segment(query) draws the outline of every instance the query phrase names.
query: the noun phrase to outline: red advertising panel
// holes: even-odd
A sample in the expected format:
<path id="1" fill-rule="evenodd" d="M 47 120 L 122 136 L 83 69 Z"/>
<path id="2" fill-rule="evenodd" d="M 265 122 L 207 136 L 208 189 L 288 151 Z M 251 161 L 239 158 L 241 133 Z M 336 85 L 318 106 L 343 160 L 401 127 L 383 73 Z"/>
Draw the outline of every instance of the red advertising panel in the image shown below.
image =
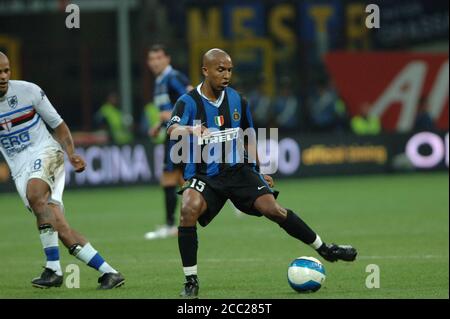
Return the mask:
<path id="1" fill-rule="evenodd" d="M 406 132 L 413 129 L 416 118 L 421 111 L 425 110 L 434 122 L 437 129 L 448 130 L 449 124 L 448 110 L 449 106 L 448 94 L 449 76 L 448 54 L 387 53 L 358 53 L 334 52 L 327 55 L 325 59 L 328 70 L 341 97 L 346 103 L 350 115 L 360 114 L 362 104 L 370 103 L 370 113 L 380 117 L 385 130 L 390 131 Z"/>

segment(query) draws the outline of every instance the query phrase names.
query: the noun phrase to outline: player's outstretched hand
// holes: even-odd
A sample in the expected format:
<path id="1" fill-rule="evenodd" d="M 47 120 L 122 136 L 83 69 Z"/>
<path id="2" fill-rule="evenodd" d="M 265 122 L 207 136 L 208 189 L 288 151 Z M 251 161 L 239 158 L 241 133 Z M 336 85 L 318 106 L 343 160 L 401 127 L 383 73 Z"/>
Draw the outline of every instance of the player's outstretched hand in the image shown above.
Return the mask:
<path id="1" fill-rule="evenodd" d="M 201 137 L 205 137 L 209 135 L 210 133 L 208 129 L 208 128 L 203 125 L 194 125 L 192 129 L 192 134 L 195 136 Z"/>
<path id="2" fill-rule="evenodd" d="M 267 175 L 263 175 L 265 181 L 269 184 L 270 188 L 273 188 L 274 184 L 274 182 L 271 176 Z"/>
<path id="3" fill-rule="evenodd" d="M 79 173 L 80 172 L 84 171 L 86 164 L 83 158 L 80 156 L 76 154 L 74 154 L 70 156 L 69 159 L 73 167 L 75 168 L 75 172 Z"/>

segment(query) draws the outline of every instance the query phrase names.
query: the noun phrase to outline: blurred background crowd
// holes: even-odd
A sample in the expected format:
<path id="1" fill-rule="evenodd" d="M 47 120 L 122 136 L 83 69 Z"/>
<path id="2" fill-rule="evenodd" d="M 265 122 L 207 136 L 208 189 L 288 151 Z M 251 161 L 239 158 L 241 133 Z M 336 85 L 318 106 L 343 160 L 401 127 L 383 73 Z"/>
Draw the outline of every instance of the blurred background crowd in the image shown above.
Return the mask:
<path id="1" fill-rule="evenodd" d="M 154 77 L 147 67 L 147 51 L 152 44 L 163 43 L 169 50 L 173 66 L 187 75 L 194 86 L 201 81 L 200 60 L 206 49 L 220 46 L 231 54 L 235 66 L 232 86 L 245 94 L 251 106 L 256 127 L 276 127 L 285 132 L 327 133 L 344 132 L 362 135 L 375 135 L 385 131 L 448 130 L 448 2 L 443 0 L 379 1 L 344 0 L 299 1 L 139 0 L 91 0 L 87 1 L 43 0 L 1 0 L 0 5 L 0 49 L 8 53 L 12 62 L 13 78 L 29 80 L 41 86 L 73 130 L 80 132 L 110 132 L 109 140 L 120 144 L 147 137 L 152 112 Z M 428 64 L 419 89 L 410 94 L 407 85 L 415 85 L 414 79 L 421 76 L 408 69 L 419 55 L 424 55 Z M 80 27 L 69 29 L 65 23 L 70 13 L 65 10 L 70 3 L 78 4 L 80 9 Z M 107 117 L 115 110 L 122 120 L 113 125 Z M 393 93 L 397 79 L 406 86 Z M 368 8 L 369 4 L 376 4 L 380 14 Z M 413 73 L 410 79 L 404 79 L 408 71 Z M 390 105 L 382 105 L 387 98 Z"/>

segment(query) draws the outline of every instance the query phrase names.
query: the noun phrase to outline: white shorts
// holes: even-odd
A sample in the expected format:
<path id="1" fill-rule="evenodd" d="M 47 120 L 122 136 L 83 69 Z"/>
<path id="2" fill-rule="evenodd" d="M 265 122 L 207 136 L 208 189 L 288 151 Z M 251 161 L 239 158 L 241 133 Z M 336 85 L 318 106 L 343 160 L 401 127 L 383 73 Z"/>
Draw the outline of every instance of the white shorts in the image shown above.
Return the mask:
<path id="1" fill-rule="evenodd" d="M 57 148 L 51 147 L 43 150 L 36 155 L 31 157 L 23 173 L 15 179 L 15 185 L 20 196 L 26 207 L 30 209 L 26 194 L 27 187 L 29 179 L 41 179 L 49 185 L 51 193 L 48 202 L 53 203 L 63 206 L 62 197 L 64 189 L 65 183 L 64 155 L 63 151 Z"/>

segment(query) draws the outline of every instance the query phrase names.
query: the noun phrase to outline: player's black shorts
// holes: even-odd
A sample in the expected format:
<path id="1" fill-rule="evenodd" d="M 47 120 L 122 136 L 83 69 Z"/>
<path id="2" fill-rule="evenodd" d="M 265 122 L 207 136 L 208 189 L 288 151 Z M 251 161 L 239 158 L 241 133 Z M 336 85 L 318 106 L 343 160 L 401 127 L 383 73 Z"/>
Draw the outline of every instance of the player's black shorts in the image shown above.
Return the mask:
<path id="1" fill-rule="evenodd" d="M 166 138 L 165 142 L 164 143 L 164 162 L 163 171 L 166 172 L 172 172 L 176 170 L 183 170 L 184 166 L 183 167 L 183 163 L 176 163 L 178 164 L 173 163 L 170 157 L 170 151 L 173 146 L 177 141 Z"/>
<path id="2" fill-rule="evenodd" d="M 244 213 L 255 216 L 262 216 L 262 214 L 254 209 L 253 205 L 256 199 L 265 194 L 273 194 L 276 198 L 278 195 L 278 191 L 272 190 L 262 176 L 254 167 L 248 164 L 236 164 L 235 166 L 226 168 L 218 175 L 211 177 L 198 174 L 188 180 L 178 193 L 182 194 L 184 190 L 190 188 L 194 189 L 202 194 L 207 204 L 207 211 L 200 217 L 198 221 L 201 226 L 207 226 L 220 211 L 224 205 L 227 199 L 230 199 L 235 206 Z"/>

